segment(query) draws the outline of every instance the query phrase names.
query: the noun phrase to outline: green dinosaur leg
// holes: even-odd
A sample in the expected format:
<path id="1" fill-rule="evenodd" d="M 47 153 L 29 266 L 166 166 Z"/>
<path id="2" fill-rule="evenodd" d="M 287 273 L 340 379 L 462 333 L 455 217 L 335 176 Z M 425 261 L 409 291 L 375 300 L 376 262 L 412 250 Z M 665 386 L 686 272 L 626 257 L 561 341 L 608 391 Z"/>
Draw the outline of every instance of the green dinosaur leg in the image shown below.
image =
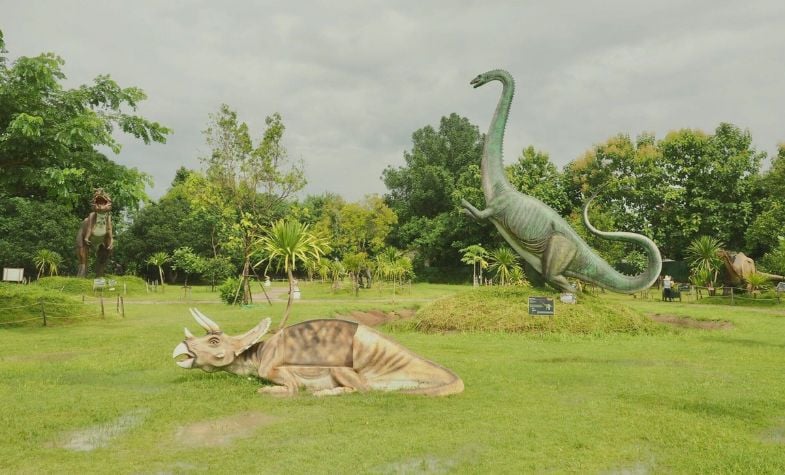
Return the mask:
<path id="1" fill-rule="evenodd" d="M 495 210 L 489 207 L 481 211 L 479 210 L 464 199 L 462 199 L 461 203 L 464 208 L 464 213 L 477 220 L 483 220 L 487 219 L 491 217 L 495 214 Z"/>
<path id="2" fill-rule="evenodd" d="M 563 274 L 577 253 L 577 249 L 574 243 L 563 235 L 558 233 L 552 235 L 548 240 L 541 259 L 542 265 L 542 274 L 546 281 L 567 292 L 575 292 L 576 290 L 569 282 Z"/>

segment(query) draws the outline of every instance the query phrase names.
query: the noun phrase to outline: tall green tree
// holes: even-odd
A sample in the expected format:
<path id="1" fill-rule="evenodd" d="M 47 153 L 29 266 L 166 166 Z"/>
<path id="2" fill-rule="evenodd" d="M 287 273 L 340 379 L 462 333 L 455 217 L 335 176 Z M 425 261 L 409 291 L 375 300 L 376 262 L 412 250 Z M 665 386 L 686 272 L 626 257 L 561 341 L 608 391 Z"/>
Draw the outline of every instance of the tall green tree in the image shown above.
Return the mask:
<path id="1" fill-rule="evenodd" d="M 306 184 L 301 163 L 288 160 L 287 153 L 282 141 L 285 128 L 281 117 L 277 112 L 265 119 L 266 128 L 260 140 L 254 144 L 247 124 L 239 120 L 236 112 L 224 103 L 216 114 L 212 114 L 204 135 L 211 154 L 201 159 L 206 171 L 207 185 L 199 193 L 199 199 L 204 209 L 223 214 L 232 219 L 229 237 L 242 256 L 243 270 L 241 274 L 244 304 L 251 300 L 249 277 L 252 269 L 251 260 L 256 239 L 263 234 L 264 226 L 283 214 L 287 205 L 286 200 Z M 227 216 L 225 210 L 230 210 L 232 214 Z"/>
<path id="2" fill-rule="evenodd" d="M 785 217 L 785 143 L 778 145 L 778 154 L 772 159 L 771 168 L 761 175 L 758 184 L 758 200 L 759 206 L 751 224 L 745 234 L 746 247 L 749 254 L 756 257 L 766 254 L 779 246 L 779 237 L 784 235 Z"/>
<path id="3" fill-rule="evenodd" d="M 485 243 L 492 240 L 491 235 L 492 224 L 472 224 L 460 211 L 460 199 L 481 196 L 479 167 L 483 140 L 478 128 L 466 119 L 454 113 L 441 119 L 438 129 L 427 125 L 412 134 L 412 150 L 404 152 L 405 165 L 400 167 L 389 167 L 383 171 L 382 177 L 388 190 L 385 200 L 398 216 L 399 224 L 392 232 L 389 240 L 395 247 L 414 250 L 416 254 L 416 265 L 420 268 L 432 266 L 449 266 L 456 267 L 460 265 L 460 249 L 474 243 Z"/>
<path id="4" fill-rule="evenodd" d="M 0 191 L 8 195 L 43 201 L 56 201 L 82 214 L 88 209 L 93 188 L 101 186 L 112 195 L 115 213 L 127 207 L 134 208 L 145 198 L 144 186 L 151 181 L 148 176 L 135 169 L 116 164 L 97 151 L 97 147 L 105 146 L 117 154 L 122 147 L 113 132 L 119 130 L 147 143 L 156 142 L 164 143 L 171 129 L 135 114 L 136 108 L 147 97 L 141 89 L 134 87 L 122 88 L 108 75 L 100 75 L 90 84 L 68 89 L 61 84 L 67 78 L 62 70 L 65 60 L 52 53 L 44 53 L 34 57 L 19 57 L 12 61 L 8 59 L 3 36 L 0 31 L 0 165 L 4 172 L 0 176 Z"/>
<path id="5" fill-rule="evenodd" d="M 167 192 L 158 201 L 149 203 L 136 212 L 130 214 L 131 224 L 117 233 L 117 241 L 122 243 L 116 250 L 114 257 L 129 272 L 143 272 L 147 256 L 159 251 L 171 254 L 178 247 L 187 246 L 193 249 L 196 254 L 206 257 L 214 257 L 220 254 L 224 254 L 222 234 L 224 223 L 222 214 L 212 212 L 202 207 L 193 197 L 198 194 L 197 190 L 206 185 L 205 177 L 197 172 L 181 169 Z"/>

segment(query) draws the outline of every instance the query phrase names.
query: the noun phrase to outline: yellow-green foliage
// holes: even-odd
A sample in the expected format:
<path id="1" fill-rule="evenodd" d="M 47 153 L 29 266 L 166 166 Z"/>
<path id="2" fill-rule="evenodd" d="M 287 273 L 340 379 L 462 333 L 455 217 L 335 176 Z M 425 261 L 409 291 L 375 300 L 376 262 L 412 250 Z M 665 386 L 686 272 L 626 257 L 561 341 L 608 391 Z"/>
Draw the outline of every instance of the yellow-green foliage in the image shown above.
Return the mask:
<path id="1" fill-rule="evenodd" d="M 0 328 L 7 328 L 11 326 L 42 326 L 43 322 L 41 305 L 43 301 L 45 311 L 50 320 L 50 324 L 88 312 L 96 314 L 96 308 L 91 307 L 86 309 L 81 302 L 63 293 L 31 285 L 0 283 Z"/>
<path id="2" fill-rule="evenodd" d="M 664 332 L 664 328 L 628 306 L 615 300 L 607 299 L 603 296 L 579 295 L 579 302 L 572 306 L 558 301 L 558 294 L 550 294 L 541 290 L 522 287 L 483 287 L 434 301 L 420 310 L 413 321 L 408 324 L 421 331 L 430 332 L 459 331 L 488 331 L 550 333 L 597 334 L 621 333 L 634 334 Z M 528 296 L 552 296 L 557 304 L 555 317 L 528 315 Z"/>

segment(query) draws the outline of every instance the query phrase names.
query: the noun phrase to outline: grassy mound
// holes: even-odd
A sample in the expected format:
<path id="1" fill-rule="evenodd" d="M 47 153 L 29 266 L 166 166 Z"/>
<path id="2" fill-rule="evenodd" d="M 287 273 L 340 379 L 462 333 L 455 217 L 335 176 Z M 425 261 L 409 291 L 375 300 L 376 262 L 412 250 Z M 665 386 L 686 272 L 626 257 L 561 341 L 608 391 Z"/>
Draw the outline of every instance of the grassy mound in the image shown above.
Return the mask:
<path id="1" fill-rule="evenodd" d="M 419 331 L 430 332 L 465 331 L 497 331 L 508 332 L 592 334 L 598 335 L 614 333 L 637 334 L 663 333 L 669 330 L 622 303 L 606 299 L 601 296 L 579 295 L 579 302 L 573 305 L 563 304 L 558 300 L 559 294 L 546 292 L 540 289 L 509 287 L 484 287 L 463 292 L 453 296 L 437 300 L 420 309 L 413 320 L 409 321 L 408 325 Z M 529 296 L 549 296 L 555 298 L 556 314 L 552 317 L 528 315 L 528 300 Z"/>
<path id="2" fill-rule="evenodd" d="M 43 277 L 37 280 L 33 285 L 46 289 L 55 290 L 74 295 L 92 294 L 93 290 L 93 278 L 87 278 L 67 277 L 54 276 L 50 277 Z M 114 288 L 117 292 L 123 292 L 124 284 L 128 295 L 139 295 L 147 293 L 144 280 L 139 277 L 133 276 L 111 276 L 106 276 L 106 280 L 113 280 L 117 283 Z"/>
<path id="3" fill-rule="evenodd" d="M 80 318 L 97 317 L 99 313 L 98 307 L 94 305 L 86 305 L 73 297 L 58 291 L 39 287 L 35 285 L 26 285 L 2 283 L 0 287 L 0 329 L 17 326 L 43 326 L 42 303 L 48 325 L 58 324 Z"/>

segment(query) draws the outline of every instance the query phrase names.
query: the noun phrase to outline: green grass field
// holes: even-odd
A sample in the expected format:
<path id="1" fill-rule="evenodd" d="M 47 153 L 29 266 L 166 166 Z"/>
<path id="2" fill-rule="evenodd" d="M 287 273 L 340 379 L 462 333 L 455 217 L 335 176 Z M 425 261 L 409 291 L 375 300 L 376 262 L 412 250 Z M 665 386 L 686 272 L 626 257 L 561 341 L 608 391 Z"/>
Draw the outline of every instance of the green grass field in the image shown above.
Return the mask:
<path id="1" fill-rule="evenodd" d="M 90 318 L 52 326 L 0 327 L 0 473 L 446 473 L 785 473 L 785 305 L 753 307 L 664 302 L 607 294 L 596 297 L 646 313 L 731 322 L 733 327 L 719 330 L 683 329 L 635 333 L 502 333 L 491 331 L 420 333 L 398 324 L 381 329 L 409 348 L 454 370 L 465 380 L 465 393 L 442 399 L 387 393 L 354 394 L 320 399 L 304 394 L 287 400 L 256 394 L 260 382 L 226 374 L 184 370 L 174 364 L 170 352 L 183 339 L 183 326 L 198 331 L 186 308 L 194 302 L 229 334 L 244 332 L 266 315 L 279 319 L 285 303 L 232 307 L 217 303 L 216 294 L 195 287 L 190 302 L 168 287 L 164 297 L 140 292 L 125 299 L 125 319 L 108 307 L 105 319 Z M 331 295 L 329 288 L 307 283 L 293 311 L 292 322 L 360 310 L 417 307 L 467 288 L 418 285 L 395 297 L 369 289 L 356 299 L 347 293 Z"/>

